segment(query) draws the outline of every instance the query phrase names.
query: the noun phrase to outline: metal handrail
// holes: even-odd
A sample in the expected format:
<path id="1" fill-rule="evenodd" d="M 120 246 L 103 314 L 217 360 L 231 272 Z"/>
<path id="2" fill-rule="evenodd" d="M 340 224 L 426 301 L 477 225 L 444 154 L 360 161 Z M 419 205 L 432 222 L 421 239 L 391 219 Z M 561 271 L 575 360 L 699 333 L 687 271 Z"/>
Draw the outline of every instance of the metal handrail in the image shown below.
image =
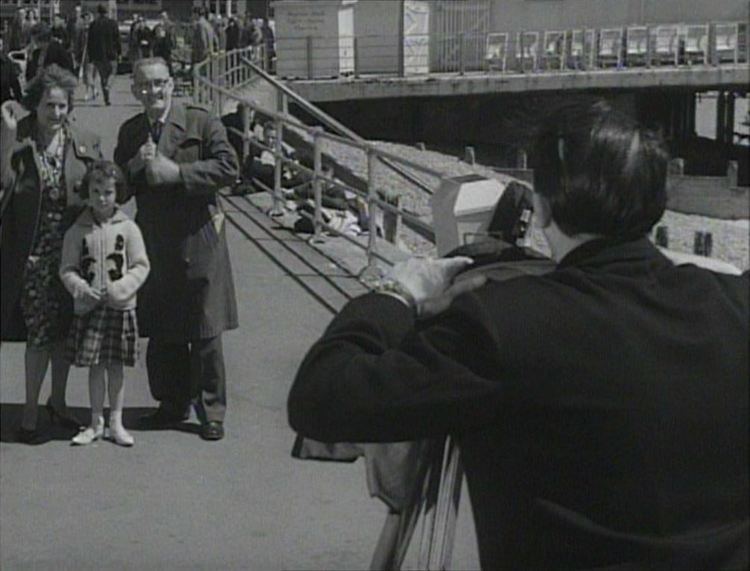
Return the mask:
<path id="1" fill-rule="evenodd" d="M 196 99 L 206 96 L 210 97 L 216 111 L 221 112 L 225 101 L 232 100 L 243 103 L 270 122 L 276 124 L 276 147 L 272 148 L 253 141 L 253 145 L 273 154 L 276 163 L 274 189 L 260 183 L 261 188 L 270 192 L 275 201 L 271 215 L 283 213 L 284 201 L 281 184 L 284 165 L 313 176 L 309 182 L 313 188 L 315 199 L 314 234 L 311 240 L 322 241 L 323 231 L 341 236 L 366 251 L 368 261 L 362 277 L 375 282 L 382 273 L 375 260 L 392 263 L 377 251 L 377 227 L 374 215 L 377 209 L 393 214 L 423 235 L 434 236 L 434 228 L 419 217 L 379 197 L 374 180 L 375 163 L 385 164 L 428 195 L 432 193 L 431 187 L 403 168 L 407 167 L 423 175 L 441 180 L 446 176 L 435 170 L 378 148 L 304 100 L 252 62 L 243 53 L 239 58 L 245 66 L 253 72 L 251 76 L 265 78 L 284 96 L 288 95 L 320 121 L 341 134 L 327 132 L 318 127 L 306 125 L 286 112 L 271 111 L 263 107 L 256 101 L 233 91 L 245 85 L 250 79 L 233 86 L 231 79 L 236 68 L 221 62 L 222 59 L 236 59 L 237 53 L 245 50 L 213 54 L 194 68 L 194 77 L 196 88 Z M 322 220 L 322 184 L 333 182 L 322 174 L 322 160 L 316 161 L 316 168 L 310 169 L 285 157 L 281 147 L 285 128 L 298 130 L 311 137 L 316 156 L 322 156 L 322 141 L 327 140 L 350 146 L 368 154 L 368 179 L 364 189 L 336 182 L 333 184 L 366 198 L 369 210 L 369 235 L 366 247 Z M 249 125 L 245 125 L 243 136 L 248 143 Z"/>

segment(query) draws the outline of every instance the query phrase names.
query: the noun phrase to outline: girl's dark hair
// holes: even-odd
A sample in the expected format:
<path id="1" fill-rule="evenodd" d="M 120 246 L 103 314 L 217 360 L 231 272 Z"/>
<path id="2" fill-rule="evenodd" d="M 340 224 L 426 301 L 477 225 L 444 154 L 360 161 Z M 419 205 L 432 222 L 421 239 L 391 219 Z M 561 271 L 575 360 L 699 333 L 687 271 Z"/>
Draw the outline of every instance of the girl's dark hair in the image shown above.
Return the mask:
<path id="1" fill-rule="evenodd" d="M 550 202 L 552 218 L 564 233 L 571 235 L 587 233 L 619 238 L 637 237 L 646 234 L 662 216 L 666 205 L 666 178 L 669 155 L 658 133 L 641 128 L 633 119 L 613 109 L 605 102 L 578 104 L 558 109 L 543 120 L 537 134 L 532 156 L 535 191 Z"/>
<path id="2" fill-rule="evenodd" d="M 112 178 L 115 180 L 116 197 L 117 202 L 121 204 L 127 201 L 129 197 L 126 180 L 121 169 L 114 162 L 103 160 L 99 160 L 92 163 L 89 167 L 82 181 L 80 188 L 78 192 L 81 199 L 87 200 L 89 196 L 89 187 L 93 180 Z"/>
<path id="3" fill-rule="evenodd" d="M 25 96 L 23 100 L 23 106 L 31 112 L 35 114 L 37 108 L 46 92 L 53 88 L 59 88 L 65 91 L 68 96 L 68 112 L 72 111 L 74 103 L 74 95 L 77 84 L 77 79 L 72 73 L 56 64 L 52 64 L 41 69 L 31 81 L 27 87 Z"/>

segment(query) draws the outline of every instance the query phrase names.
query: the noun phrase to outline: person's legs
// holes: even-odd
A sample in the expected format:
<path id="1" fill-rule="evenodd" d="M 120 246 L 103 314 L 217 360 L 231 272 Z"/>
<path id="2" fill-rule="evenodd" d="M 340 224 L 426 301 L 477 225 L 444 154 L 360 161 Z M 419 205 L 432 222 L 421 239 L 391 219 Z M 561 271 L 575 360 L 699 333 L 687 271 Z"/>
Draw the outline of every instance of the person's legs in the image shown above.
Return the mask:
<path id="1" fill-rule="evenodd" d="M 51 353 L 51 366 L 52 382 L 50 402 L 57 413 L 63 414 L 67 411 L 66 400 L 66 390 L 70 364 L 65 357 L 64 341 L 53 343 Z"/>
<path id="2" fill-rule="evenodd" d="M 191 370 L 191 376 L 195 395 L 199 397 L 200 406 L 205 415 L 205 421 L 223 423 L 226 409 L 226 390 L 225 367 L 223 353 L 222 337 L 219 335 L 213 338 L 194 340 L 191 344 L 190 364 Z"/>
<path id="3" fill-rule="evenodd" d="M 123 364 L 115 363 L 107 366 L 108 385 L 110 408 L 110 429 L 112 437 L 117 444 L 124 446 L 132 446 L 134 443 L 134 438 L 126 431 L 122 422 L 122 414 L 124 403 L 124 383 Z"/>
<path id="4" fill-rule="evenodd" d="M 45 377 L 50 359 L 50 351 L 48 347 L 42 347 L 32 346 L 27 344 L 25 352 L 25 373 L 26 379 L 25 390 L 26 388 L 25 401 L 21 425 L 22 429 L 32 431 L 36 429 L 38 413 L 38 402 L 41 386 Z"/>
<path id="5" fill-rule="evenodd" d="M 149 385 L 153 398 L 160 402 L 160 410 L 163 410 L 165 415 L 181 419 L 186 418 L 189 411 L 190 397 L 190 356 L 187 343 L 178 343 L 160 340 L 151 338 L 149 342 L 146 354 L 146 361 Z"/>
<path id="6" fill-rule="evenodd" d="M 88 64 L 90 76 L 90 85 L 92 92 L 92 98 L 95 99 L 98 95 L 97 81 L 99 74 L 97 67 L 92 63 Z"/>
<path id="7" fill-rule="evenodd" d="M 79 445 L 87 445 L 102 437 L 104 429 L 104 417 L 103 413 L 105 393 L 105 376 L 106 366 L 102 364 L 91 365 L 89 372 L 89 392 L 91 408 L 91 421 L 90 426 L 78 433 L 72 440 L 73 443 Z"/>
<path id="8" fill-rule="evenodd" d="M 110 104 L 109 91 L 109 84 L 110 76 L 112 72 L 112 63 L 108 61 L 101 61 L 95 63 L 100 77 L 102 92 L 106 106 Z"/>

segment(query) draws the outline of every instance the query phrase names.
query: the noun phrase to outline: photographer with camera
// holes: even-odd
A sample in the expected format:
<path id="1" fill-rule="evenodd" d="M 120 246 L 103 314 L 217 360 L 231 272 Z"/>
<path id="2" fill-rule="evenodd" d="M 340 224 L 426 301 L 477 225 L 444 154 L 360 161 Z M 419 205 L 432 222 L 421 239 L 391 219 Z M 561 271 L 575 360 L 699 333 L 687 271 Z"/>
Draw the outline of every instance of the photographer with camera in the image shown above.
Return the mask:
<path id="1" fill-rule="evenodd" d="M 541 123 L 535 147 L 534 217 L 549 244 L 556 267 L 549 273 L 494 282 L 473 271 L 475 277 L 454 281 L 454 276 L 471 264 L 469 259 L 412 260 L 394 266 L 382 289 L 353 300 L 338 314 L 301 364 L 288 401 L 289 423 L 302 436 L 326 442 L 394 442 L 454 434 L 460 446 L 474 514 L 481 564 L 484 569 L 745 569 L 748 562 L 748 276 L 723 275 L 691 265 L 675 266 L 646 237 L 665 209 L 668 154 L 658 137 L 602 102 L 561 110 Z"/>

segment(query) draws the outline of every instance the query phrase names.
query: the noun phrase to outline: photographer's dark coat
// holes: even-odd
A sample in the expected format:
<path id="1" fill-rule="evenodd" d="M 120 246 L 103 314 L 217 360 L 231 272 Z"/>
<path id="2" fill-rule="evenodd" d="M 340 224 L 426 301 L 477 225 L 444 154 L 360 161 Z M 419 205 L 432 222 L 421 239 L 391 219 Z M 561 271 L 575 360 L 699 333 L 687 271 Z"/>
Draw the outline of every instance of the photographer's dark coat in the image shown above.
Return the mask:
<path id="1" fill-rule="evenodd" d="M 749 277 L 722 275 L 691 266 L 675 266 L 644 238 L 633 242 L 592 242 L 574 250 L 548 275 L 495 282 L 457 298 L 447 312 L 416 324 L 408 307 L 392 297 L 372 293 L 349 303 L 336 317 L 302 363 L 289 398 L 289 424 L 303 436 L 327 442 L 389 442 L 452 434 L 458 437 L 472 502 L 482 567 L 489 570 L 560 569 L 678 569 L 695 570 L 748 568 L 748 396 Z"/>
<path id="2" fill-rule="evenodd" d="M 19 121 L 15 141 L 3 141 L 1 150 L 0 185 L 2 189 L 2 235 L 0 239 L 0 323 L 3 341 L 26 341 L 26 329 L 19 303 L 27 259 L 32 249 L 41 210 L 42 194 L 39 171 L 39 159 L 33 143 L 34 116 L 30 115 Z M 71 119 L 68 124 L 69 141 L 64 160 L 64 175 L 67 193 L 68 209 L 64 218 L 69 226 L 80 212 L 82 204 L 77 192 L 88 166 L 102 158 L 99 136 L 81 129 Z"/>
<path id="3" fill-rule="evenodd" d="M 221 332 L 238 327 L 234 285 L 225 233 L 224 214 L 219 203 L 218 190 L 235 182 L 238 169 L 237 158 L 227 139 L 224 126 L 203 107 L 173 102 L 157 146 L 158 152 L 180 164 L 182 182 L 174 185 L 150 186 L 146 180 L 144 169 L 134 172 L 131 162 L 148 138 L 150 130 L 147 117 L 143 112 L 128 120 L 119 130 L 115 161 L 126 173 L 131 190 L 135 192 L 137 207 L 136 221 L 142 231 L 151 265 L 151 273 L 139 293 L 138 316 L 140 330 L 143 336 L 178 342 L 215 337 Z"/>

